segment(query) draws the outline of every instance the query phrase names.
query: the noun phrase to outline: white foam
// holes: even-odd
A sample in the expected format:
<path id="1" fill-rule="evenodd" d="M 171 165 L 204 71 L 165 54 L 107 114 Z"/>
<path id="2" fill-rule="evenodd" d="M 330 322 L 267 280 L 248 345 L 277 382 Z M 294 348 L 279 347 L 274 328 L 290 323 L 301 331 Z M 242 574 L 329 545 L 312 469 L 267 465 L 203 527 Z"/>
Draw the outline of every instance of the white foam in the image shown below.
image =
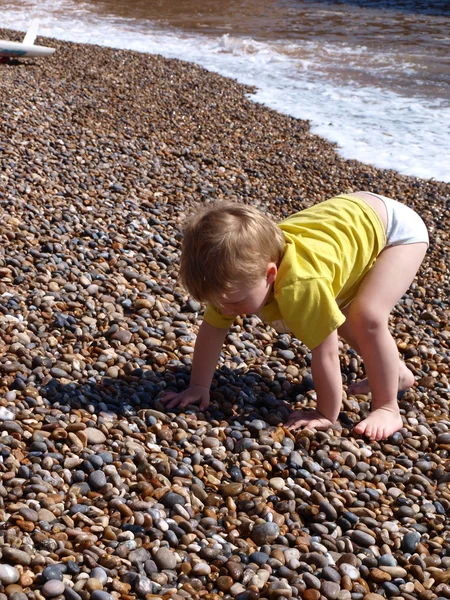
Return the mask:
<path id="1" fill-rule="evenodd" d="M 162 31 L 149 21 L 96 15 L 91 5 L 70 0 L 23 0 L 21 5 L 2 2 L 2 27 L 25 31 L 34 16 L 40 19 L 39 34 L 66 40 L 142 51 L 195 62 L 210 70 L 257 87 L 253 99 L 281 112 L 298 118 L 310 120 L 312 132 L 338 144 L 340 154 L 346 159 L 355 159 L 382 168 L 394 169 L 404 174 L 450 182 L 450 105 L 443 99 L 417 96 L 410 98 L 384 87 L 363 84 L 360 74 L 366 70 L 374 81 L 393 69 L 409 68 L 419 76 L 418 65 L 408 56 L 408 63 L 397 65 L 398 57 L 388 54 L 371 57 L 366 48 L 308 42 L 264 42 L 227 35 L 216 37 L 188 34 L 172 30 Z M 346 76 L 339 70 L 345 62 Z"/>

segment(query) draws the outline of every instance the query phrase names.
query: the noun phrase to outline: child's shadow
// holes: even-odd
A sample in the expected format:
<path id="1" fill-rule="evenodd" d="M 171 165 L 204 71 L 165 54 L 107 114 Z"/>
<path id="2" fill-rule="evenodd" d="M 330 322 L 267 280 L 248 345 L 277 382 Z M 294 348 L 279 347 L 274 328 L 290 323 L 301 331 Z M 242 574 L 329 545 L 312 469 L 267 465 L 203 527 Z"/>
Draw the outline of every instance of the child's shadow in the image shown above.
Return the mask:
<path id="1" fill-rule="evenodd" d="M 57 379 L 50 380 L 41 392 L 51 406 L 65 413 L 75 410 L 81 410 L 96 416 L 92 419 L 95 423 L 100 416 L 102 420 L 126 419 L 133 423 L 132 428 L 144 434 L 148 427 L 154 426 L 158 420 L 168 424 L 175 415 L 185 415 L 202 421 L 241 426 L 256 420 L 263 421 L 262 426 L 267 428 L 283 426 L 294 411 L 315 408 L 315 396 L 312 378 L 305 364 L 301 366 L 296 377 L 289 377 L 283 372 L 265 374 L 261 365 L 245 370 L 238 367 L 234 369 L 224 366 L 216 370 L 211 387 L 211 400 L 208 408 L 201 413 L 197 405 L 167 409 L 161 401 L 166 392 L 181 392 L 189 386 L 190 376 L 190 366 L 179 363 L 159 371 L 137 368 L 128 375 L 115 378 L 104 377 L 100 380 L 68 383 L 63 384 Z M 340 412 L 338 427 L 350 430 L 364 416 L 365 404 L 351 398 L 344 401 L 344 410 Z M 341 367 L 346 374 L 346 365 Z"/>
<path id="2" fill-rule="evenodd" d="M 62 383 L 57 379 L 52 379 L 41 389 L 41 393 L 52 407 L 64 413 L 82 410 L 87 421 L 89 414 L 93 415 L 92 421 L 125 418 L 137 425 L 140 431 L 155 424 L 154 411 L 159 413 L 158 417 L 166 422 L 170 421 L 169 414 L 185 414 L 209 422 L 226 422 L 230 425 L 237 423 L 243 424 L 256 419 L 262 420 L 269 426 L 283 426 L 293 409 L 291 403 L 304 399 L 306 405 L 309 401 L 308 392 L 313 390 L 311 377 L 305 376 L 298 382 L 290 382 L 281 376 L 276 382 L 252 370 L 244 372 L 240 369 L 232 370 L 224 366 L 216 371 L 211 388 L 211 401 L 207 409 L 201 413 L 196 405 L 180 408 L 166 409 L 161 400 L 167 391 L 181 392 L 189 386 L 190 368 L 182 366 L 173 366 L 163 372 L 157 372 L 137 369 L 128 376 L 117 378 L 105 377 L 99 381 Z"/>
<path id="3" fill-rule="evenodd" d="M 53 408 L 59 409 L 64 413 L 74 410 L 84 410 L 93 415 L 102 413 L 129 418 L 142 409 L 153 409 L 168 413 L 176 413 L 199 414 L 199 409 L 195 404 L 182 409 L 175 408 L 167 410 L 161 402 L 165 392 L 181 392 L 189 386 L 189 369 L 178 367 L 164 373 L 136 370 L 130 375 L 117 378 L 104 377 L 101 381 L 61 383 L 58 379 L 51 379 L 40 391 Z M 275 419 L 274 411 L 281 410 L 280 418 L 287 417 L 287 409 L 283 403 L 260 388 L 266 385 L 263 378 L 255 373 L 243 373 L 239 370 L 233 371 L 225 368 L 216 372 L 211 387 L 211 401 L 209 407 L 202 413 L 206 420 L 234 420 L 239 417 L 247 417 L 250 412 L 258 411 L 259 418 L 270 415 L 271 420 Z M 232 373 L 233 382 L 225 381 L 224 370 L 228 379 Z"/>
<path id="4" fill-rule="evenodd" d="M 119 456 L 135 464 L 137 479 L 132 488 L 139 496 L 146 493 L 146 482 L 155 487 L 165 486 L 172 475 L 186 476 L 186 468 L 179 464 L 171 474 L 165 453 L 171 462 L 188 443 L 187 454 L 194 463 L 223 474 L 224 481 L 240 481 L 242 476 L 238 458 L 243 450 L 272 446 L 277 441 L 290 437 L 294 446 L 293 435 L 279 430 L 290 414 L 286 393 L 277 398 L 267 391 L 268 380 L 256 373 L 223 368 L 216 372 L 211 388 L 211 404 L 202 414 L 196 405 L 180 409 L 167 410 L 160 401 L 166 391 L 181 391 L 189 385 L 190 368 L 181 366 L 159 373 L 137 369 L 131 375 L 120 378 L 104 378 L 99 381 L 62 383 L 56 379 L 50 380 L 40 391 L 48 407 L 54 409 L 53 416 L 48 418 L 44 429 L 55 427 L 61 440 L 52 433 L 51 439 L 38 440 L 47 444 L 47 452 L 61 452 L 64 446 L 69 446 L 75 462 L 77 456 L 81 466 L 75 466 L 76 473 L 70 482 L 71 489 L 80 500 L 89 492 L 87 477 L 97 464 L 95 455 L 109 464 Z M 201 438 L 219 436 L 227 452 L 218 459 L 215 452 L 203 452 L 195 446 Z M 214 480 L 206 488 L 217 491 L 219 482 Z M 273 467 L 275 474 L 286 468 L 285 464 Z M 61 423 L 67 421 L 66 430 L 61 430 Z M 66 419 L 61 419 L 57 412 L 65 413 Z M 210 438 L 207 443 L 216 444 Z M 214 428 L 219 428 L 213 433 L 209 433 Z"/>

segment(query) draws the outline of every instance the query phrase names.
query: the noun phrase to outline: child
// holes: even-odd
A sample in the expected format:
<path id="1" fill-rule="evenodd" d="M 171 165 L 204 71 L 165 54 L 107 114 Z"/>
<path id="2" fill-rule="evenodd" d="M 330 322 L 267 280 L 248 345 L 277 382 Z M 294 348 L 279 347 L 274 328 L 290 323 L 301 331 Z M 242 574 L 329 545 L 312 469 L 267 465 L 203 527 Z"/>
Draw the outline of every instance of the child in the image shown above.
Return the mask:
<path id="1" fill-rule="evenodd" d="M 428 234 L 422 219 L 411 209 L 391 199 L 366 191 L 337 196 L 293 215 L 277 225 L 259 211 L 246 205 L 218 203 L 202 211 L 191 220 L 186 227 L 180 266 L 180 280 L 196 299 L 209 302 L 198 334 L 193 361 L 190 387 L 181 393 L 167 393 L 163 400 L 168 409 L 198 402 L 202 411 L 209 405 L 209 388 L 227 331 L 236 315 L 255 313 L 279 331 L 290 331 L 312 350 L 311 369 L 317 396 L 317 410 L 293 412 L 285 425 L 292 429 L 302 426 L 327 429 L 336 422 L 342 403 L 342 383 L 338 350 L 338 333 L 363 357 L 368 380 L 350 385 L 347 392 L 366 394 L 372 392 L 372 413 L 355 427 L 355 432 L 376 440 L 385 439 L 403 426 L 397 402 L 397 392 L 413 386 L 414 376 L 399 358 L 396 344 L 388 329 L 388 318 L 391 310 L 409 287 L 424 257 L 428 244 Z"/>

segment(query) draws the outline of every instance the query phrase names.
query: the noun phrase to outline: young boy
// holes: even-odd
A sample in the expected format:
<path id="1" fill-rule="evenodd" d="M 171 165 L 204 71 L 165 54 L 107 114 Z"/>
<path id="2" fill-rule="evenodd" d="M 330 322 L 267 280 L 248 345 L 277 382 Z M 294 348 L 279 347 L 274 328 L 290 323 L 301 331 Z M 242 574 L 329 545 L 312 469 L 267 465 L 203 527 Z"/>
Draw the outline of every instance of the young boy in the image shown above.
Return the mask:
<path id="1" fill-rule="evenodd" d="M 295 214 L 277 225 L 259 211 L 246 205 L 218 203 L 202 211 L 188 223 L 185 232 L 180 268 L 181 281 L 194 298 L 208 303 L 198 334 L 193 360 L 190 387 L 181 393 L 167 393 L 163 400 L 168 409 L 198 402 L 202 411 L 209 405 L 209 388 L 227 331 L 237 315 L 255 313 L 279 331 L 290 331 L 312 350 L 311 368 L 317 396 L 317 410 L 292 412 L 285 426 L 293 429 L 303 426 L 326 429 L 336 423 L 342 402 L 342 383 L 338 350 L 338 333 L 363 357 L 367 379 L 349 386 L 348 392 L 365 394 L 372 391 L 372 413 L 355 427 L 355 432 L 376 440 L 385 439 L 403 426 L 397 402 L 397 392 L 413 386 L 414 376 L 399 358 L 396 344 L 388 329 L 388 318 L 391 310 L 409 287 L 424 257 L 428 244 L 428 234 L 422 219 L 411 209 L 391 199 L 368 192 L 359 192 L 338 196 Z"/>

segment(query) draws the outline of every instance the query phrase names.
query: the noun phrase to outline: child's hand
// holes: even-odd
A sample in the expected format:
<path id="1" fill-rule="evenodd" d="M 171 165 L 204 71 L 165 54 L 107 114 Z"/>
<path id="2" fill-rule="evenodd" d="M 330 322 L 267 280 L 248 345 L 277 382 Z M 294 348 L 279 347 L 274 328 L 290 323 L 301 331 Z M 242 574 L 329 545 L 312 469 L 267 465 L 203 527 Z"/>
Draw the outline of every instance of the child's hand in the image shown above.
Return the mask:
<path id="1" fill-rule="evenodd" d="M 169 392 L 161 399 L 161 403 L 169 410 L 176 407 L 184 408 L 192 404 L 199 403 L 199 410 L 204 411 L 209 406 L 210 400 L 210 394 L 209 387 L 197 385 L 192 385 L 185 390 L 179 393 L 173 392 Z"/>
<path id="2" fill-rule="evenodd" d="M 333 423 L 325 417 L 317 410 L 309 410 L 305 411 L 293 411 L 289 416 L 284 426 L 290 430 L 295 430 L 301 427 L 314 428 L 317 430 L 326 430 L 332 427 Z"/>

